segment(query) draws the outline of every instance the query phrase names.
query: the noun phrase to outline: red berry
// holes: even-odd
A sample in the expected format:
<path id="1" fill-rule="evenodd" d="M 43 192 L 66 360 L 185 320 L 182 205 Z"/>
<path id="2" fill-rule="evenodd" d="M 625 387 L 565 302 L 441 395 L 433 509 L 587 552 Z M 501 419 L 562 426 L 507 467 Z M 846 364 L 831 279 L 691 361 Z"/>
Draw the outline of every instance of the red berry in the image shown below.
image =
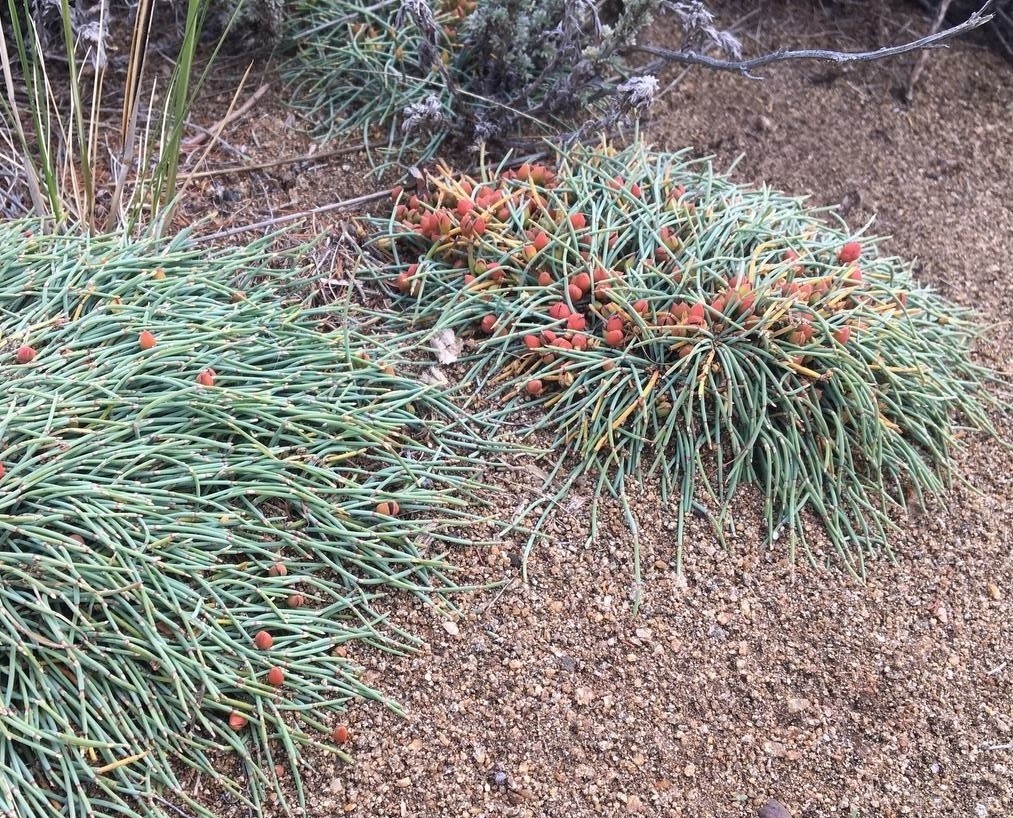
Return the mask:
<path id="1" fill-rule="evenodd" d="M 146 330 L 141 332 L 138 337 L 138 344 L 142 350 L 148 350 L 152 348 L 156 345 L 156 340 L 154 335 Z"/>
<path id="2" fill-rule="evenodd" d="M 400 510 L 398 502 L 391 500 L 393 501 L 382 501 L 376 504 L 374 511 L 378 514 L 389 516 L 397 516 Z"/>
<path id="3" fill-rule="evenodd" d="M 851 331 L 851 325 L 845 325 L 837 329 L 833 334 L 833 336 L 838 343 L 842 344 L 846 344 L 850 337 Z"/>
<path id="4" fill-rule="evenodd" d="M 543 390 L 543 382 L 539 379 L 533 379 L 526 382 L 525 389 L 528 395 L 533 396 L 537 396 L 541 394 Z"/>
<path id="5" fill-rule="evenodd" d="M 592 283 L 591 276 L 585 272 L 584 273 L 580 273 L 575 276 L 572 281 L 572 285 L 578 287 L 583 294 L 589 293 Z"/>
<path id="6" fill-rule="evenodd" d="M 290 594 L 285 601 L 289 608 L 298 608 L 305 604 L 305 597 L 301 594 Z"/>
<path id="7" fill-rule="evenodd" d="M 624 333 L 620 330 L 607 330 L 604 335 L 605 342 L 611 346 L 616 347 L 620 346 L 624 340 Z"/>
<path id="8" fill-rule="evenodd" d="M 334 728 L 331 734 L 331 737 L 334 742 L 338 744 L 344 744 L 348 742 L 350 737 L 348 727 L 344 723 Z"/>
<path id="9" fill-rule="evenodd" d="M 213 387 L 216 374 L 214 369 L 206 368 L 199 373 L 196 379 L 198 384 L 205 387 Z"/>
<path id="10" fill-rule="evenodd" d="M 862 251 L 861 244 L 855 240 L 844 244 L 840 249 L 837 255 L 838 261 L 843 264 L 849 264 L 859 259 Z"/>
<path id="11" fill-rule="evenodd" d="M 395 287 L 400 293 L 405 294 L 410 293 L 411 287 L 411 282 L 407 273 L 401 272 L 395 279 Z"/>
<path id="12" fill-rule="evenodd" d="M 494 331 L 497 321 L 497 316 L 493 314 L 486 314 L 481 320 L 481 328 L 483 332 L 490 334 Z"/>
<path id="13" fill-rule="evenodd" d="M 534 236 L 532 242 L 536 250 L 541 251 L 549 244 L 549 236 L 544 231 L 538 231 Z"/>
<path id="14" fill-rule="evenodd" d="M 563 302 L 555 302 L 549 309 L 548 313 L 551 318 L 559 320 L 567 318 L 572 312 L 567 304 Z"/>
<path id="15" fill-rule="evenodd" d="M 649 302 L 645 299 L 638 299 L 632 306 L 633 310 L 637 313 L 641 315 L 645 315 L 648 311 L 649 307 Z"/>
<path id="16" fill-rule="evenodd" d="M 543 270 L 544 271 L 539 272 L 537 278 L 537 283 L 541 286 L 546 287 L 551 285 L 553 281 L 551 274 L 547 271 Z"/>
<path id="17" fill-rule="evenodd" d="M 254 638 L 254 642 L 257 648 L 261 650 L 269 650 L 273 645 L 273 636 L 266 631 L 261 630 L 256 633 Z"/>
<path id="18" fill-rule="evenodd" d="M 276 687 L 282 685 L 284 681 L 284 671 L 279 667 L 275 666 L 270 669 L 266 675 L 266 679 L 269 684 Z"/>
<path id="19" fill-rule="evenodd" d="M 248 721 L 244 716 L 237 712 L 232 712 L 229 717 L 229 724 L 232 729 L 239 730 L 243 728 L 247 725 Z"/>
<path id="20" fill-rule="evenodd" d="M 585 214 L 581 212 L 577 212 L 570 214 L 569 219 L 570 223 L 574 229 L 579 230 L 585 228 L 587 222 Z"/>
<path id="21" fill-rule="evenodd" d="M 26 345 L 22 345 L 17 350 L 15 355 L 16 361 L 20 364 L 26 364 L 32 361 L 36 356 L 36 352 L 33 347 Z"/>
<path id="22" fill-rule="evenodd" d="M 574 313 L 567 317 L 567 328 L 570 330 L 580 331 L 585 329 L 586 325 L 586 320 L 583 314 L 578 313 Z"/>
<path id="23" fill-rule="evenodd" d="M 585 292 L 580 287 L 575 284 L 570 284 L 567 288 L 568 294 L 572 302 L 577 302 L 584 296 Z"/>

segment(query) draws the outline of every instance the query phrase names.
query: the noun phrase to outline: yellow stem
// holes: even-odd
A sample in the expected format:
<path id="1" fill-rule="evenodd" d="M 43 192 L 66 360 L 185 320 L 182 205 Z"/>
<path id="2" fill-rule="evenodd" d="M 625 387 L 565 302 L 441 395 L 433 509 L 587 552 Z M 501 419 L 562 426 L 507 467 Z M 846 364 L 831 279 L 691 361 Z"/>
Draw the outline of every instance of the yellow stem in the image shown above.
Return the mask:
<path id="1" fill-rule="evenodd" d="M 597 452 L 604 446 L 613 431 L 619 428 L 636 408 L 643 405 L 648 394 L 652 391 L 660 376 L 660 371 L 656 370 L 652 373 L 651 378 L 638 398 L 632 403 L 614 420 L 610 426 L 609 433 L 602 435 L 594 446 L 594 451 Z"/>

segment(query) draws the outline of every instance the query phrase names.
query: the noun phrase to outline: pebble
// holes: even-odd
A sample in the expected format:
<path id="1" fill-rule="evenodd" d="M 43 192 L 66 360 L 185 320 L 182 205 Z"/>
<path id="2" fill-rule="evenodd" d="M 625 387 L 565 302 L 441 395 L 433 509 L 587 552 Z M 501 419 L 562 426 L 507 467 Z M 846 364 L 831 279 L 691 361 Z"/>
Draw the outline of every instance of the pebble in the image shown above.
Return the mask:
<path id="1" fill-rule="evenodd" d="M 940 601 L 935 603 L 932 608 L 932 614 L 940 623 L 944 625 L 948 623 L 948 612 L 944 603 Z"/>
<path id="2" fill-rule="evenodd" d="M 757 813 L 758 818 L 791 818 L 789 811 L 781 802 L 774 799 L 768 799 L 759 809 Z"/>

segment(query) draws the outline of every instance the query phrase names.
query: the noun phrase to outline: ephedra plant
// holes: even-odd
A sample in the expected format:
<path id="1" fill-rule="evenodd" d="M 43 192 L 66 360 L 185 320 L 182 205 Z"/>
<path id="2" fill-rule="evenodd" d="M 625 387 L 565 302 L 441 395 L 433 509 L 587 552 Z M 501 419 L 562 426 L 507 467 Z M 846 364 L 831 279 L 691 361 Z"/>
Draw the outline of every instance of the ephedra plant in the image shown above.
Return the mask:
<path id="1" fill-rule="evenodd" d="M 41 221 L 17 221 L 0 226 L 0 655 L 0 815 L 7 817 L 216 815 L 195 784 L 213 780 L 229 800 L 259 814 L 270 791 L 287 812 L 303 806 L 301 747 L 344 754 L 351 732 L 343 714 L 350 699 L 381 695 L 362 684 L 346 650 L 356 639 L 393 651 L 413 644 L 374 609 L 376 596 L 398 588 L 438 603 L 450 585 L 441 553 L 467 530 L 479 464 L 464 453 L 479 446 L 443 396 L 395 374 L 396 354 L 347 328 L 327 329 L 338 317 L 333 308 L 317 313 L 285 299 L 303 273 L 266 257 L 264 245 L 208 254 L 176 239 L 168 244 L 40 233 Z"/>
<path id="2" fill-rule="evenodd" d="M 795 199 L 765 188 L 744 187 L 681 154 L 652 153 L 639 144 L 627 149 L 576 149 L 559 155 L 557 164 L 488 168 L 474 178 L 441 166 L 415 191 L 398 191 L 389 218 L 374 220 L 374 274 L 394 295 L 401 318 L 422 340 L 448 329 L 474 343 L 468 378 L 487 385 L 503 419 L 522 409 L 537 412 L 531 431 L 553 435 L 560 458 L 552 482 L 561 497 L 576 474 L 597 473 L 599 488 L 624 498 L 627 477 L 656 473 L 664 500 L 677 509 L 679 553 L 687 513 L 714 507 L 720 528 L 739 487 L 753 483 L 763 493 L 767 537 L 802 546 L 815 558 L 804 518 L 821 520 L 829 542 L 848 566 L 861 573 L 866 555 L 888 552 L 892 511 L 947 486 L 957 423 L 989 430 L 984 384 L 992 377 L 968 357 L 978 333 L 968 314 L 913 280 L 908 264 L 877 252 L 877 242 Z"/>

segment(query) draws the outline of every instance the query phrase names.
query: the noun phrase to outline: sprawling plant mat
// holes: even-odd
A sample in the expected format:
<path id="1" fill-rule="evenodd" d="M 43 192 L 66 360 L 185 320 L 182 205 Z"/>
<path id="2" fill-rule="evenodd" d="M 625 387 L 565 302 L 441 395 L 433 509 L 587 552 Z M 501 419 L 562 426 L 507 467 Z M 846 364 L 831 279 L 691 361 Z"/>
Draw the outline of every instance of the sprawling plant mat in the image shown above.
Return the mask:
<path id="1" fill-rule="evenodd" d="M 721 532 L 739 487 L 751 483 L 763 493 L 767 537 L 816 555 L 805 522 L 822 521 L 831 552 L 859 574 L 868 555 L 889 554 L 894 512 L 947 486 L 960 424 L 988 431 L 991 374 L 970 357 L 980 331 L 972 315 L 916 281 L 904 260 L 879 254 L 876 239 L 852 230 L 833 214 L 767 188 L 746 187 L 683 153 L 655 153 L 639 142 L 621 151 L 605 145 L 562 152 L 551 166 L 486 167 L 473 176 L 440 165 L 417 192 L 398 192 L 389 217 L 373 219 L 373 276 L 389 285 L 403 311 L 391 324 L 425 339 L 450 329 L 471 342 L 469 382 L 488 384 L 494 414 L 510 418 L 522 407 L 540 410 L 530 428 L 554 435 L 559 456 L 548 486 L 563 498 L 575 477 L 591 471 L 599 486 L 624 500 L 626 480 L 657 474 L 663 503 L 673 501 L 678 565 L 686 513 L 710 515 Z"/>
<path id="2" fill-rule="evenodd" d="M 373 611 L 376 596 L 393 587 L 435 599 L 449 587 L 440 553 L 471 518 L 466 510 L 479 466 L 463 454 L 475 441 L 440 394 L 393 374 L 394 355 L 348 330 L 326 331 L 325 315 L 285 301 L 299 271 L 271 268 L 263 245 L 206 255 L 178 239 L 168 244 L 129 243 L 119 238 L 42 235 L 39 223 L 11 222 L 0 230 L 0 816 L 44 816 L 208 813 L 191 794 L 203 773 L 257 809 L 284 775 L 302 801 L 298 762 L 301 745 L 318 745 L 338 752 L 348 733 L 339 716 L 351 697 L 380 695 L 362 685 L 342 645 L 358 639 L 394 651 L 412 643 Z"/>

